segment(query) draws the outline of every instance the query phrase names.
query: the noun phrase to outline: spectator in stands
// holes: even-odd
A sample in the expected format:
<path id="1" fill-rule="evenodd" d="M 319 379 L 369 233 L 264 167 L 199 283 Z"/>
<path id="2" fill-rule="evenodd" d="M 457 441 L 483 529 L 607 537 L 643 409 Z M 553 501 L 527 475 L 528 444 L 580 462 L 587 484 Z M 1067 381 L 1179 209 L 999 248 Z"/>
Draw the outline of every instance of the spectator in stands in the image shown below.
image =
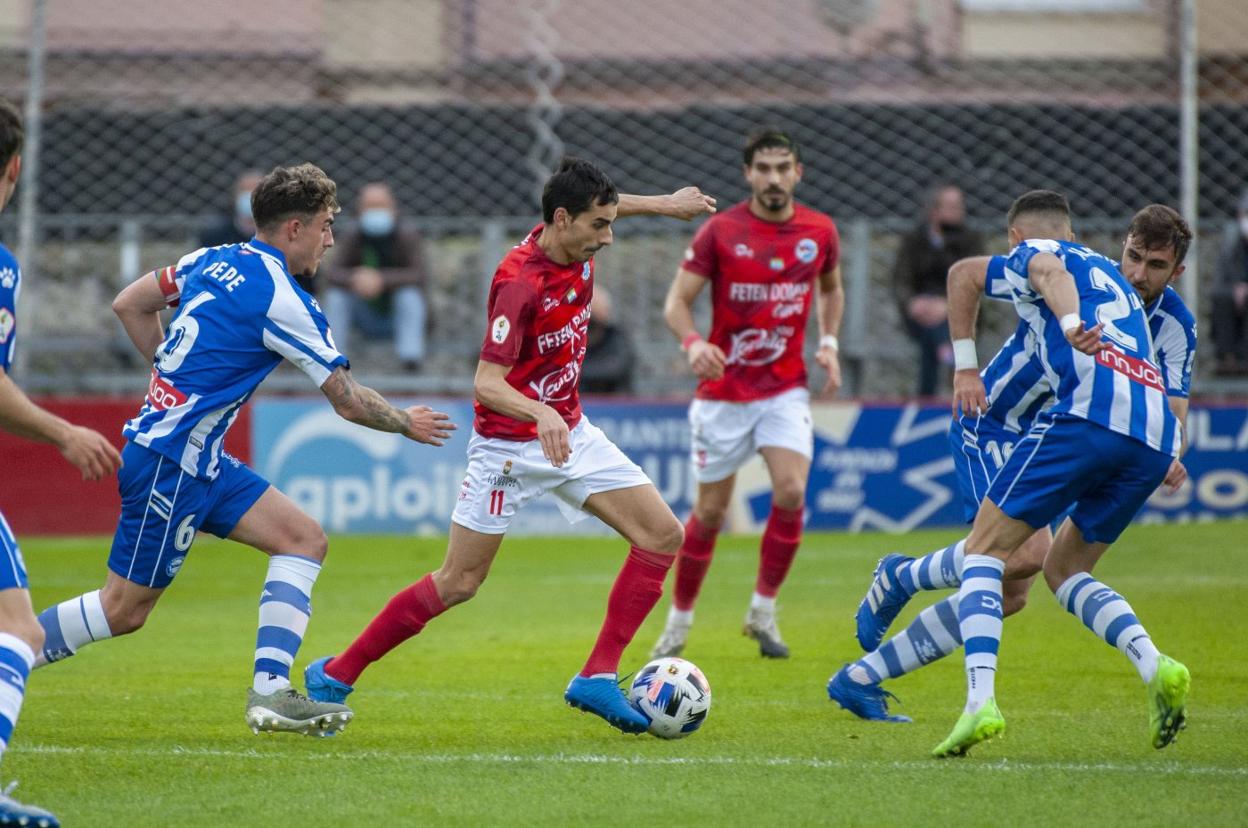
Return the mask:
<path id="1" fill-rule="evenodd" d="M 248 170 L 238 176 L 233 189 L 232 209 L 229 215 L 222 216 L 219 222 L 206 230 L 199 236 L 199 247 L 212 247 L 249 241 L 255 234 L 255 225 L 252 217 L 251 202 L 251 193 L 264 175 L 260 171 Z M 309 293 L 314 293 L 311 275 L 301 274 L 294 274 L 297 282 Z"/>
<path id="2" fill-rule="evenodd" d="M 1228 239 L 1220 255 L 1213 290 L 1211 319 L 1217 359 L 1216 372 L 1222 375 L 1248 375 L 1248 191 L 1244 192 L 1238 204 L 1237 223 L 1233 236 Z"/>
<path id="3" fill-rule="evenodd" d="M 983 238 L 966 227 L 963 191 L 954 184 L 942 184 L 933 188 L 926 199 L 924 220 L 901 241 L 893 271 L 893 282 L 901 314 L 909 334 L 918 343 L 920 351 L 919 396 L 929 396 L 936 393 L 940 365 L 952 364 L 947 318 L 946 280 L 948 268 L 959 259 L 982 254 Z"/>
<path id="4" fill-rule="evenodd" d="M 326 274 L 324 309 L 340 351 L 348 353 L 351 334 L 357 332 L 371 339 L 393 338 L 396 353 L 406 371 L 418 371 L 425 356 L 426 304 L 424 294 L 426 275 L 422 240 L 418 232 L 402 225 L 396 200 L 389 186 L 375 181 L 363 187 L 358 198 L 356 227 L 340 236 L 332 264 Z"/>
<path id="5" fill-rule="evenodd" d="M 604 286 L 596 283 L 591 304 L 591 317 L 588 325 L 586 357 L 584 361 L 581 379 L 581 390 L 591 393 L 630 393 L 633 389 L 633 373 L 635 361 L 634 345 L 628 332 L 613 322 L 613 307 L 610 294 Z"/>

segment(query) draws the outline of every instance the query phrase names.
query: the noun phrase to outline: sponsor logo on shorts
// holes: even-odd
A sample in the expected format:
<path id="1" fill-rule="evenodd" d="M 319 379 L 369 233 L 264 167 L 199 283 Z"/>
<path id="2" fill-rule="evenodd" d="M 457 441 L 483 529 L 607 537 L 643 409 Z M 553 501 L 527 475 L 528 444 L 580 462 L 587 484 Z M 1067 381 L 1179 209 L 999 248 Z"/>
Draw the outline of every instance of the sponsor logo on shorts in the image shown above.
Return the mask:
<path id="1" fill-rule="evenodd" d="M 496 488 L 518 488 L 520 484 L 517 479 L 506 474 L 487 474 L 484 481 L 491 487 Z"/>
<path id="2" fill-rule="evenodd" d="M 812 263 L 818 255 L 818 245 L 813 239 L 807 238 L 803 238 L 796 244 L 794 252 L 798 260 L 807 264 Z"/>
<path id="3" fill-rule="evenodd" d="M 185 561 L 185 556 L 180 556 L 174 558 L 169 561 L 166 567 L 166 574 L 170 577 L 175 577 Z"/>

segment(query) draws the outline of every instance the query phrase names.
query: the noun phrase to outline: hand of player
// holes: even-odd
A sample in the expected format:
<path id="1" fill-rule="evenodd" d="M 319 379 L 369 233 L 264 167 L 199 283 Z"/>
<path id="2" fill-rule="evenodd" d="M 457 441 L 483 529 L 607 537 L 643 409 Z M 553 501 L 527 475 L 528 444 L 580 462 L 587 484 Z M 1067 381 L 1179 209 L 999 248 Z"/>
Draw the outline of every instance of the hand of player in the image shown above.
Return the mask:
<path id="1" fill-rule="evenodd" d="M 986 397 L 986 390 L 978 370 L 973 367 L 954 371 L 953 382 L 954 389 L 952 407 L 953 416 L 957 418 L 963 414 L 975 416 L 979 416 L 988 410 L 988 403 Z"/>
<path id="2" fill-rule="evenodd" d="M 827 396 L 833 396 L 841 386 L 842 380 L 838 350 L 829 346 L 818 348 L 816 355 L 816 361 L 827 373 L 827 378 L 820 395 Z"/>
<path id="3" fill-rule="evenodd" d="M 62 454 L 69 462 L 81 471 L 83 479 L 94 481 L 115 473 L 121 464 L 121 457 L 117 450 L 104 436 L 93 430 L 78 426 L 71 426 L 64 441 L 59 447 Z"/>
<path id="4" fill-rule="evenodd" d="M 562 466 L 569 458 L 571 453 L 568 427 L 562 417 L 550 406 L 544 406 L 536 422 L 538 437 L 542 447 L 543 455 L 557 468 Z"/>
<path id="5" fill-rule="evenodd" d="M 1169 494 L 1175 494 L 1188 479 L 1188 474 L 1182 462 L 1176 458 L 1172 462 L 1163 481 L 1163 485 Z"/>
<path id="6" fill-rule="evenodd" d="M 377 269 L 370 267 L 357 267 L 351 273 L 350 283 L 352 291 L 361 298 L 367 300 L 374 299 L 382 293 L 385 287 L 384 279 Z"/>
<path id="7" fill-rule="evenodd" d="M 688 351 L 688 362 L 696 377 L 701 380 L 717 380 L 723 376 L 726 358 L 722 350 L 717 346 L 704 340 L 700 340 L 692 344 Z"/>
<path id="8" fill-rule="evenodd" d="M 716 199 L 702 193 L 698 187 L 690 186 L 679 190 L 669 196 L 669 208 L 668 215 L 687 221 L 705 214 L 714 214 L 716 210 Z"/>
<path id="9" fill-rule="evenodd" d="M 1076 349 L 1086 354 L 1093 355 L 1111 346 L 1101 339 L 1102 325 L 1098 324 L 1089 329 L 1085 329 L 1085 323 L 1081 321 L 1079 325 L 1066 331 L 1065 336 L 1068 342 Z"/>
<path id="10" fill-rule="evenodd" d="M 427 406 L 413 406 L 404 410 L 410 420 L 404 435 L 417 442 L 437 446 L 442 446 L 445 440 L 450 438 L 452 431 L 456 429 L 456 425 L 451 422 L 448 414 L 434 410 Z"/>

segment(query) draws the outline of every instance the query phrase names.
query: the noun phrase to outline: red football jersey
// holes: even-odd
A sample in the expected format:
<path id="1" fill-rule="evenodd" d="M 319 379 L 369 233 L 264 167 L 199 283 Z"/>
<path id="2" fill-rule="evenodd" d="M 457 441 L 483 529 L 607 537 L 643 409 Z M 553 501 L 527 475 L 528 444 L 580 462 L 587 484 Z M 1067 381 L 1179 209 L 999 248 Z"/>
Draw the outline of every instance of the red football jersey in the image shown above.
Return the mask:
<path id="1" fill-rule="evenodd" d="M 539 224 L 522 243 L 513 248 L 499 265 L 493 278 L 487 304 L 488 325 L 480 355 L 483 360 L 512 367 L 506 378 L 509 384 L 527 397 L 551 405 L 572 429 L 583 416 L 578 391 L 581 368 L 586 352 L 586 339 L 593 285 L 593 260 L 562 265 L 551 260 L 536 242 L 543 226 Z M 481 436 L 514 440 L 536 440 L 536 425 L 501 414 L 476 402 L 474 428 Z"/>
<path id="2" fill-rule="evenodd" d="M 839 235 L 831 217 L 796 203 L 794 217 L 783 223 L 768 222 L 753 216 L 746 201 L 712 217 L 701 226 L 685 256 L 684 269 L 710 279 L 712 291 L 712 329 L 708 340 L 721 348 L 727 357 L 724 375 L 719 380 L 699 382 L 696 394 L 699 398 L 732 401 L 748 401 L 769 397 L 808 383 L 803 350 L 805 331 L 818 276 L 836 267 L 839 255 Z"/>

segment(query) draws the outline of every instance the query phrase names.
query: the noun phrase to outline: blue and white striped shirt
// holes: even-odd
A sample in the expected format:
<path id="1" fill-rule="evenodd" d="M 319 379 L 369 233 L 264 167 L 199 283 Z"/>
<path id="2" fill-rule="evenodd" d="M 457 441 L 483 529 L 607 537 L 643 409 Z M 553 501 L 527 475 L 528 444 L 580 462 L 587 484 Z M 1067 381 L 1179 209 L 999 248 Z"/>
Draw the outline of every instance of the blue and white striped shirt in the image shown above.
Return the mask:
<path id="1" fill-rule="evenodd" d="M 11 367 L 16 346 L 17 334 L 17 320 L 16 315 L 21 283 L 21 272 L 16 258 L 4 245 L 0 244 L 0 368 L 7 372 Z"/>
<path id="2" fill-rule="evenodd" d="M 335 346 L 325 317 L 316 301 L 293 281 L 282 251 L 254 239 L 247 243 L 200 249 L 184 257 L 177 265 L 158 274 L 167 296 L 181 302 L 156 353 L 152 378 L 144 405 L 122 431 L 128 439 L 174 460 L 188 473 L 209 481 L 218 475 L 222 442 L 238 411 L 264 379 L 285 358 L 297 365 L 320 387 L 336 367 L 349 364 Z"/>
<path id="3" fill-rule="evenodd" d="M 1139 296 L 1110 259 L 1074 242 L 1030 239 L 1016 246 L 1007 259 L 1003 273 L 1016 309 L 1035 337 L 1036 354 L 1056 397 L 1049 412 L 1079 417 L 1143 442 L 1157 450 L 1177 456 L 1181 441 L 1181 430 L 1166 401 L 1167 384 L 1156 361 L 1149 323 Z M 1058 319 L 1031 285 L 1027 273 L 1031 259 L 1040 252 L 1056 255 L 1073 278 L 1081 301 L 1079 312 L 1087 328 L 1100 323 L 1110 348 L 1092 357 L 1076 350 L 1067 343 Z"/>

